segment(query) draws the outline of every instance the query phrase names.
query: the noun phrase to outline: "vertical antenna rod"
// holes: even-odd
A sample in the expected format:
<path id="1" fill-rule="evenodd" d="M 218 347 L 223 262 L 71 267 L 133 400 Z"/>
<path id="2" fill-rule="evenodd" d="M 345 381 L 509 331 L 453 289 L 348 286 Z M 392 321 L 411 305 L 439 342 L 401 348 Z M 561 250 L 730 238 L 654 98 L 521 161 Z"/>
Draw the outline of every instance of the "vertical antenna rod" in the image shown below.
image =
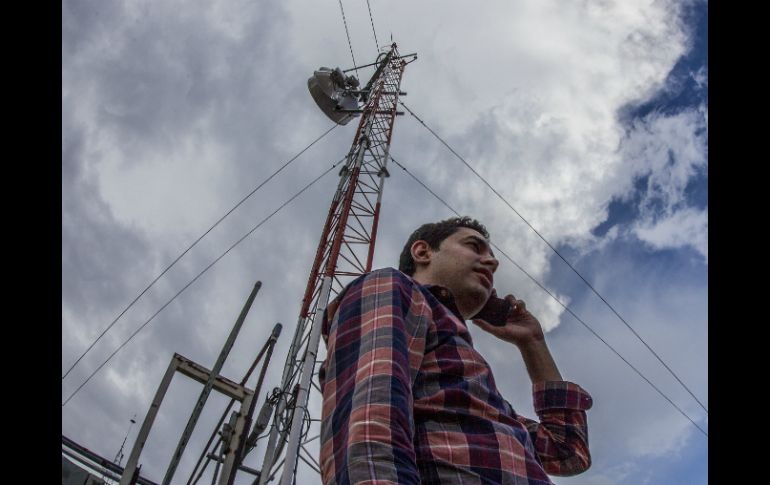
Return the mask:
<path id="1" fill-rule="evenodd" d="M 136 414 L 134 414 L 133 418 L 130 419 L 130 425 L 119 450 L 116 455 L 115 459 L 113 461 L 116 465 L 120 466 L 123 456 L 123 450 L 129 434 L 132 428 L 135 423 Z"/>

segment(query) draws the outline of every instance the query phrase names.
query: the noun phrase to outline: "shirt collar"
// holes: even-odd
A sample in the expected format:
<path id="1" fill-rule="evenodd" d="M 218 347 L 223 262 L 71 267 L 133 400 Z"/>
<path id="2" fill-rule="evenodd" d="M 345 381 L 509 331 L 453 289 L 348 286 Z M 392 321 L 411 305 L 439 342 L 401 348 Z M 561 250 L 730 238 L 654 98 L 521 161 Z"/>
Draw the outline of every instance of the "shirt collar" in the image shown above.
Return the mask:
<path id="1" fill-rule="evenodd" d="M 459 311 L 456 305 L 454 296 L 449 289 L 443 286 L 430 284 L 426 285 L 420 285 L 434 295 L 438 301 L 448 308 L 460 321 L 465 322 L 465 319 Z"/>

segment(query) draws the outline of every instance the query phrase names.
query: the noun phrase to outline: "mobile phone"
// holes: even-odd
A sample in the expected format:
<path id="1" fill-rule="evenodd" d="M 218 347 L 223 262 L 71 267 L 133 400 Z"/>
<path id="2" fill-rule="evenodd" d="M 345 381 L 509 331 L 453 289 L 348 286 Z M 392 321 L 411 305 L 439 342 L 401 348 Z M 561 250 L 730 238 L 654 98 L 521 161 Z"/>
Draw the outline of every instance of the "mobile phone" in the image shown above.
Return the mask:
<path id="1" fill-rule="evenodd" d="M 493 294 L 490 297 L 485 305 L 472 319 L 480 319 L 485 321 L 494 326 L 505 326 L 507 318 L 512 308 L 511 304 L 508 300 L 502 299 Z"/>

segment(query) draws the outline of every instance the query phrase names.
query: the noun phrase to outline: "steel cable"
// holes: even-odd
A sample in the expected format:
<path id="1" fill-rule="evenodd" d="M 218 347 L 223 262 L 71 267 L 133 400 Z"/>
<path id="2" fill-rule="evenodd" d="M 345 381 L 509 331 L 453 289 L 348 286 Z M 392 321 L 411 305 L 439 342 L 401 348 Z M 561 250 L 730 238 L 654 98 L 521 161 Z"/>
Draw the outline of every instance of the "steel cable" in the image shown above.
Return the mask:
<path id="1" fill-rule="evenodd" d="M 305 191 L 347 158 L 347 156 L 334 164 L 308 184 L 250 230 L 201 271 L 147 320 L 124 342 L 94 371 L 89 376 L 62 404 L 63 408 L 90 380 L 97 373 L 124 347 L 164 309 L 199 278 L 252 233 Z"/>
<path id="2" fill-rule="evenodd" d="M 708 438 L 708 433 L 699 426 L 678 406 L 656 386 L 608 343 L 567 306 L 563 303 L 537 280 L 532 276 L 510 257 L 500 247 L 493 243 L 490 244 L 496 249 L 507 259 L 512 263 L 530 279 L 568 312 L 611 350 L 643 379 L 698 429 L 703 434 Z M 442 203 L 452 212 L 460 218 L 459 213 L 400 163 L 390 156 L 390 160 L 396 164 L 418 183 Z"/>
<path id="3" fill-rule="evenodd" d="M 137 297 L 132 300 L 128 305 L 102 332 L 77 359 L 65 373 L 62 377 L 62 381 L 96 344 L 114 325 L 163 275 L 167 272 L 186 254 L 226 218 L 256 192 L 285 168 L 321 139 L 339 125 L 335 124 L 301 151 L 283 165 L 244 197 L 234 206 L 211 226 L 188 247 L 142 290 Z"/>
<path id="4" fill-rule="evenodd" d="M 354 69 L 357 74 L 358 70 L 353 52 L 353 51 L 347 24 L 345 15 L 342 3 L 342 0 L 338 0 L 341 11 L 344 26 L 349 46 L 351 55 L 353 62 Z"/>
<path id="5" fill-rule="evenodd" d="M 370 2 L 369 0 L 366 0 L 370 18 L 373 33 L 376 47 L 376 51 L 379 53 L 379 44 L 377 38 L 371 9 Z"/>
<path id="6" fill-rule="evenodd" d="M 562 256 L 560 252 L 533 227 L 521 214 L 462 157 L 405 105 L 402 101 L 398 101 L 403 107 L 443 144 L 459 159 L 488 187 L 518 216 L 523 220 L 574 273 L 591 289 L 594 294 L 602 300 L 605 304 L 626 326 L 636 337 L 656 358 L 666 369 L 694 399 L 708 415 L 708 410 L 694 394 L 664 361 L 598 291 Z"/>

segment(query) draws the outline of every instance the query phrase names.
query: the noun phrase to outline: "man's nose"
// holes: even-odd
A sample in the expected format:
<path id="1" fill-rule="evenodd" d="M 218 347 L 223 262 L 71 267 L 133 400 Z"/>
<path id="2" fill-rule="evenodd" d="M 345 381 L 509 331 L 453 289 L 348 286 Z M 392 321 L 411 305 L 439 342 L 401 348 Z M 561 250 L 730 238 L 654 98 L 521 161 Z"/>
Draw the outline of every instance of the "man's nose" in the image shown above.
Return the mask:
<path id="1" fill-rule="evenodd" d="M 489 267 L 493 273 L 495 272 L 499 265 L 499 261 L 493 256 L 491 255 L 487 255 L 482 262 L 484 265 Z"/>

